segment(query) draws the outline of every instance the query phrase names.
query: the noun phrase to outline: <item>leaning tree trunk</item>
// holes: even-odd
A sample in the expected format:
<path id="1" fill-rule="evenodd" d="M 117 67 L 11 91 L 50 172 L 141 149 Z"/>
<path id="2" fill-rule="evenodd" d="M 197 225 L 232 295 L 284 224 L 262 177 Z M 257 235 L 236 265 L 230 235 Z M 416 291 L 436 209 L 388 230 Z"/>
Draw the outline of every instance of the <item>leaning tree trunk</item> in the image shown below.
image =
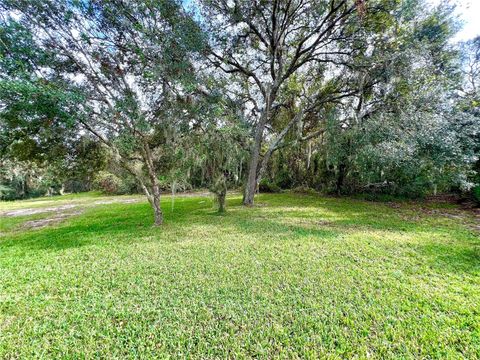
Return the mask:
<path id="1" fill-rule="evenodd" d="M 152 200 L 152 205 L 154 213 L 154 224 L 155 226 L 159 226 L 163 224 L 163 213 L 161 209 L 160 202 L 160 189 L 158 185 L 158 183 L 157 183 L 153 185 L 152 194 L 153 199 Z"/>
<path id="2" fill-rule="evenodd" d="M 154 225 L 159 226 L 163 224 L 163 213 L 161 209 L 160 200 L 161 195 L 160 192 L 160 188 L 157 177 L 154 167 L 152 154 L 150 148 L 148 144 L 144 144 L 144 157 L 151 185 L 151 193 L 144 187 L 146 193 L 154 212 Z"/>
<path id="3" fill-rule="evenodd" d="M 154 185 L 150 191 L 142 180 L 140 180 L 140 184 L 153 210 L 154 214 L 154 226 L 159 226 L 163 224 L 163 213 L 161 209 L 160 202 L 160 189 L 158 184 Z"/>

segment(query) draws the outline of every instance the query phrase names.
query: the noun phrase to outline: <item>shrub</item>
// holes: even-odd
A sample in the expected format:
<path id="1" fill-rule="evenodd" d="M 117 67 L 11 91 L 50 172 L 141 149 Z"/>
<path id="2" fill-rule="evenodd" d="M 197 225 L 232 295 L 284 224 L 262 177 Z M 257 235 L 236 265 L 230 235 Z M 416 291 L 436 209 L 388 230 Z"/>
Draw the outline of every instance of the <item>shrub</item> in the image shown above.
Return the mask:
<path id="1" fill-rule="evenodd" d="M 103 192 L 107 194 L 121 194 L 123 189 L 123 184 L 121 179 L 115 175 L 111 173 L 104 171 L 100 171 L 97 175 L 94 181 L 94 188 Z"/>
<path id="2" fill-rule="evenodd" d="M 10 187 L 6 186 L 0 184 L 0 200 L 14 200 L 15 198 L 15 190 Z"/>
<path id="3" fill-rule="evenodd" d="M 291 190 L 295 193 L 310 195 L 318 194 L 318 192 L 314 189 L 311 188 L 307 186 L 298 186 Z"/>
<path id="4" fill-rule="evenodd" d="M 273 183 L 266 179 L 264 179 L 260 181 L 259 186 L 259 190 L 260 192 L 269 193 L 277 193 L 281 192 L 281 188 L 277 185 L 274 183 Z"/>

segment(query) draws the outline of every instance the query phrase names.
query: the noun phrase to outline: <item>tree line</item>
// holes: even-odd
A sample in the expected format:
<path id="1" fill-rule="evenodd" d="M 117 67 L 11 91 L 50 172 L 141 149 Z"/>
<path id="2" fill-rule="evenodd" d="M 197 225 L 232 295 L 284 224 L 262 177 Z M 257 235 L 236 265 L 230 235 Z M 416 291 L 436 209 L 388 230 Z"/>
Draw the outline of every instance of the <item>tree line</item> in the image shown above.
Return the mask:
<path id="1" fill-rule="evenodd" d="M 156 226 L 164 221 L 159 199 L 163 191 L 207 186 L 215 194 L 222 211 L 228 188 L 242 187 L 245 205 L 252 206 L 258 188 L 271 191 L 283 188 L 311 188 L 327 193 L 349 194 L 367 192 L 417 196 L 444 191 L 471 191 L 479 181 L 479 81 L 480 37 L 457 45 L 452 40 L 458 27 L 451 5 L 443 4 L 433 8 L 424 0 L 198 0 L 188 4 L 174 0 L 0 0 L 0 193 L 5 198 L 33 195 L 25 188 L 36 180 L 38 191 L 89 190 L 94 183 L 114 191 L 143 191 L 152 207 Z"/>

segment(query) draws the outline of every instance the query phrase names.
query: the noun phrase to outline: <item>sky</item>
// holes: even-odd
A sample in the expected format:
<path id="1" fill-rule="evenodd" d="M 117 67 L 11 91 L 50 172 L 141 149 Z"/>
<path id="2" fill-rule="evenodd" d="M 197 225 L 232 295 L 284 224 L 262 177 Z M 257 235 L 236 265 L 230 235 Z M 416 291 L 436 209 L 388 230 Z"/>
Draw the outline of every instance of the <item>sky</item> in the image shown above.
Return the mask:
<path id="1" fill-rule="evenodd" d="M 456 5 L 456 14 L 463 23 L 463 29 L 458 33 L 454 39 L 454 41 L 463 41 L 468 40 L 480 34 L 480 0 L 446 0 L 450 3 Z M 445 0 L 430 0 L 431 4 L 437 5 Z"/>

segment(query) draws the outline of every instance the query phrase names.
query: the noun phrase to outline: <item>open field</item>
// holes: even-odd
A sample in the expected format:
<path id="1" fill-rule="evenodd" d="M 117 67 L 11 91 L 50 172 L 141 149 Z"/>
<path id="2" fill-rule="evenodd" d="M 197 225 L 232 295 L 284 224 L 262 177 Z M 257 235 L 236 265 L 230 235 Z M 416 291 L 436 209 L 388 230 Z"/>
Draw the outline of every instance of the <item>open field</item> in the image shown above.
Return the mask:
<path id="1" fill-rule="evenodd" d="M 169 196 L 163 199 L 166 224 L 160 228 L 152 228 L 151 209 L 142 197 L 100 197 L 97 193 L 0 204 L 0 358 L 185 358 L 353 358 L 480 358 L 480 240 L 476 216 L 447 204 L 383 203 L 292 194 L 261 195 L 255 208 L 242 208 L 240 195 L 229 196 L 227 214 L 216 215 L 209 197 L 177 197 L 173 207 Z M 48 207 L 50 212 L 11 213 L 17 210 L 38 209 Z"/>

